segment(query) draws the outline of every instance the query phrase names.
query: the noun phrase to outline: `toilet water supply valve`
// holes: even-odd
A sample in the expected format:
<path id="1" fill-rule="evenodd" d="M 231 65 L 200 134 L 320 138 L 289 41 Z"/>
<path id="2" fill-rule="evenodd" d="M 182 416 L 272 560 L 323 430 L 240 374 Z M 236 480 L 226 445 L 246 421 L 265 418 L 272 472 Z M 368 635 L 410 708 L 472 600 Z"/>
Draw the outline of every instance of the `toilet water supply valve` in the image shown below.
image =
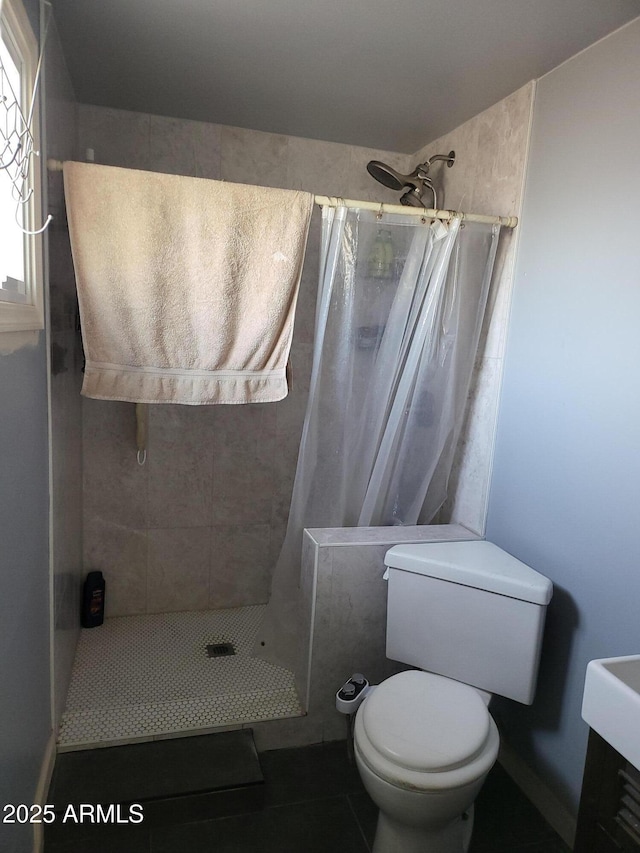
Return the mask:
<path id="1" fill-rule="evenodd" d="M 344 685 L 339 690 L 336 694 L 336 709 L 341 713 L 349 715 L 355 714 L 360 705 L 370 692 L 372 688 L 367 679 L 360 673 L 354 673 Z"/>

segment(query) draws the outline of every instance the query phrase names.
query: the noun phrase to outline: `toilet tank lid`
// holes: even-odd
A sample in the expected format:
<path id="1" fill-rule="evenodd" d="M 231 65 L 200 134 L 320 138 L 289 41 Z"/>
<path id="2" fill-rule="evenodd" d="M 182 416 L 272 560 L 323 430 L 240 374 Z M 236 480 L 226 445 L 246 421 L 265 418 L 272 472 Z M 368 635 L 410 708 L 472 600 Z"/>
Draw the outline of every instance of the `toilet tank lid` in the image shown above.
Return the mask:
<path id="1" fill-rule="evenodd" d="M 385 555 L 385 566 L 449 581 L 541 605 L 547 605 L 552 597 L 553 586 L 550 580 L 492 543 L 482 540 L 410 544 L 393 546 Z"/>

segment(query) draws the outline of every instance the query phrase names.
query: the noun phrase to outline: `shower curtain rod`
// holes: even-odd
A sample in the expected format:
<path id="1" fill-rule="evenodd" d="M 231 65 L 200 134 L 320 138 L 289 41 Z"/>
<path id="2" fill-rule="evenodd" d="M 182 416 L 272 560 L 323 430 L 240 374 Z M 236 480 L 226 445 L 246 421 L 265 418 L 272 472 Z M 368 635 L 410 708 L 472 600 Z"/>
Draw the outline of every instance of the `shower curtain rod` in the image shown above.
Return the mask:
<path id="1" fill-rule="evenodd" d="M 430 209 L 391 204 L 348 199 L 319 195 L 314 195 L 315 203 L 321 206 L 337 207 L 342 206 L 375 211 L 381 214 L 385 213 L 414 216 L 418 216 L 430 219 L 449 220 L 456 216 L 462 217 L 463 221 L 491 224 L 497 224 L 509 228 L 515 228 L 518 223 L 517 217 L 490 216 L 477 214 L 467 214 L 459 211 Z M 63 171 L 63 161 L 52 159 L 47 159 L 47 167 L 49 171 Z"/>
<path id="2" fill-rule="evenodd" d="M 498 224 L 508 228 L 515 228 L 518 223 L 518 217 L 506 217 L 464 213 L 452 210 L 432 209 L 382 203 L 315 195 L 315 203 L 319 205 L 336 207 L 343 206 L 375 211 L 379 213 L 396 214 L 422 217 L 432 219 L 449 220 L 458 215 L 465 222 L 476 222 L 490 224 Z"/>

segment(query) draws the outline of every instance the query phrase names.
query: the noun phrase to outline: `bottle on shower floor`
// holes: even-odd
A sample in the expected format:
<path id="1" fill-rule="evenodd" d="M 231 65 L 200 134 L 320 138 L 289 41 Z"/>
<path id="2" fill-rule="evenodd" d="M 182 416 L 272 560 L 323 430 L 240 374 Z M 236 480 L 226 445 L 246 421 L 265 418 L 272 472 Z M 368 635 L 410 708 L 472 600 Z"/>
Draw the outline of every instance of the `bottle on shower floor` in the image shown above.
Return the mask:
<path id="1" fill-rule="evenodd" d="M 83 588 L 81 623 L 83 628 L 91 628 L 99 626 L 104 622 L 105 590 L 106 585 L 101 571 L 90 571 L 87 576 Z"/>

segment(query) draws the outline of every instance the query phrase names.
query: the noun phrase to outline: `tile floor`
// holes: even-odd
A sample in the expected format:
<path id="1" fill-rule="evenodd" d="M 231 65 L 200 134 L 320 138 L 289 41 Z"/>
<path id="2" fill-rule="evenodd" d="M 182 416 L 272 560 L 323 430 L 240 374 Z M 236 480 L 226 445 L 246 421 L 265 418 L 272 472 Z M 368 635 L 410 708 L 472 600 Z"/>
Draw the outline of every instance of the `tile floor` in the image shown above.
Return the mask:
<path id="1" fill-rule="evenodd" d="M 45 845 L 45 853 L 154 853 L 313 853 L 370 853 L 376 826 L 376 809 L 361 785 L 356 769 L 348 763 L 344 741 L 296 749 L 279 750 L 262 753 L 260 759 L 265 780 L 263 799 L 259 807 L 249 806 L 243 811 L 236 803 L 228 816 L 164 826 L 111 827 L 106 835 L 93 834 L 89 843 L 70 836 Z M 470 853 L 570 853 L 568 849 L 500 767 L 496 764 L 476 802 L 476 824 Z"/>
<path id="2" fill-rule="evenodd" d="M 264 604 L 224 610 L 141 615 L 107 619 L 101 627 L 82 630 L 78 647 L 59 738 L 60 750 L 84 748 L 129 740 L 134 741 L 182 731 L 206 731 L 216 727 L 298 716 L 302 713 L 290 671 L 251 657 L 251 650 L 261 621 Z M 206 645 L 233 642 L 237 654 L 226 657 L 211 658 L 207 656 Z"/>

